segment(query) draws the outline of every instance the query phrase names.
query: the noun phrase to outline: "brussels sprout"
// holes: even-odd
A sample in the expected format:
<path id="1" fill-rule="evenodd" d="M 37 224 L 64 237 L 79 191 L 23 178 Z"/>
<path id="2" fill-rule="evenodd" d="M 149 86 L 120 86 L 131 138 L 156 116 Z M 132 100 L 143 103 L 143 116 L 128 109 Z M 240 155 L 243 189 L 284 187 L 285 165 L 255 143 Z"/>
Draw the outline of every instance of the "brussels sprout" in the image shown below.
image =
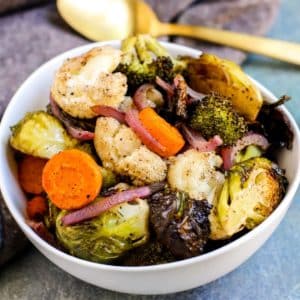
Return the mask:
<path id="1" fill-rule="evenodd" d="M 51 201 L 48 201 L 48 213 L 44 218 L 44 222 L 46 226 L 48 229 L 55 228 L 56 220 L 57 217 L 60 212 L 60 209 L 55 206 Z"/>
<path id="2" fill-rule="evenodd" d="M 10 139 L 10 143 L 13 148 L 27 154 L 44 158 L 51 158 L 55 154 L 63 150 L 75 147 L 78 142 L 77 140 L 70 137 L 60 122 L 54 117 L 43 111 L 37 111 L 39 112 L 27 113 L 26 115 L 20 122 L 11 128 L 12 134 Z"/>
<path id="3" fill-rule="evenodd" d="M 102 185 L 103 188 L 108 188 L 115 185 L 117 182 L 117 175 L 113 172 L 112 171 L 101 166 L 100 165 L 100 169 L 102 176 L 103 180 Z"/>
<path id="4" fill-rule="evenodd" d="M 63 226 L 61 219 L 68 211 L 62 211 L 58 216 L 56 223 L 56 234 L 58 239 L 65 248 L 73 255 L 90 261 L 107 263 L 125 254 L 127 251 L 144 244 L 148 241 L 149 235 L 148 227 L 149 209 L 146 200 L 139 199 L 134 202 L 126 203 L 116 206 L 95 218 L 73 226 Z"/>
<path id="5" fill-rule="evenodd" d="M 159 242 L 177 258 L 186 258 L 195 256 L 200 254 L 204 251 L 204 247 L 207 242 L 210 232 L 210 226 L 208 217 L 210 213 L 211 205 L 205 200 L 197 200 L 190 198 L 187 193 L 171 191 L 167 187 L 165 190 L 156 193 L 152 195 L 150 203 L 151 212 L 150 217 L 151 222 Z"/>
<path id="6" fill-rule="evenodd" d="M 211 227 L 211 238 L 216 239 L 229 237 L 245 228 L 252 229 L 266 219 L 276 207 L 284 195 L 287 183 L 282 171 L 272 162 L 265 158 L 256 157 L 237 164 L 231 168 L 226 179 L 214 209 L 210 217 Z"/>

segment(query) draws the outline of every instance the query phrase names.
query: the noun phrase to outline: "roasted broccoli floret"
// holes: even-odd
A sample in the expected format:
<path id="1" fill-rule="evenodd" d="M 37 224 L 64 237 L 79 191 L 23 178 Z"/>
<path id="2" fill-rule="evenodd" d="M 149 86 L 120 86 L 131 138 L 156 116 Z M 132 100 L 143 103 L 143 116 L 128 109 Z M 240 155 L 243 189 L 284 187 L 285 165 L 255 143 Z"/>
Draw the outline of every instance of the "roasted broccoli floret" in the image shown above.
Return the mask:
<path id="1" fill-rule="evenodd" d="M 129 88 L 134 89 L 145 83 L 151 83 L 155 81 L 156 75 L 168 82 L 171 82 L 175 76 L 176 72 L 180 72 L 185 67 L 185 63 L 171 57 L 167 50 L 155 39 L 148 35 L 137 35 L 137 36 L 128 38 L 122 41 L 121 49 L 123 53 L 121 61 L 115 72 L 120 72 L 126 75 Z"/>
<path id="2" fill-rule="evenodd" d="M 210 227 L 208 217 L 211 207 L 209 203 L 205 200 L 196 200 L 189 198 L 187 194 L 183 192 L 170 191 L 168 188 L 164 191 L 152 195 L 150 203 L 150 220 L 159 241 L 177 258 L 187 258 L 201 254 L 208 239 L 210 232 Z"/>
<path id="3" fill-rule="evenodd" d="M 263 103 L 263 98 L 259 90 L 238 65 L 231 61 L 224 59 L 222 59 L 214 55 L 205 53 L 198 58 L 186 58 L 187 68 L 186 77 L 191 88 L 201 93 L 208 94 L 215 93 L 223 97 L 229 98 L 231 101 L 235 110 L 246 118 L 251 121 L 255 120 Z"/>
<path id="4" fill-rule="evenodd" d="M 232 106 L 231 101 L 225 98 L 213 95 L 209 95 L 197 103 L 194 108 L 189 121 L 190 127 L 198 131 L 202 134 L 204 138 L 209 139 L 216 135 L 218 135 L 222 138 L 224 145 L 232 145 L 239 139 L 247 132 L 247 124 L 246 120 L 235 111 Z"/>
<path id="5" fill-rule="evenodd" d="M 258 225 L 268 217 L 277 206 L 284 195 L 287 185 L 287 181 L 282 170 L 272 162 L 266 158 L 256 157 L 234 165 L 229 171 L 221 192 L 213 208 L 210 218 L 211 226 L 211 239 L 222 239 L 230 237 L 234 234 L 246 228 L 251 229 Z"/>
<path id="6" fill-rule="evenodd" d="M 48 113 L 41 111 L 31 113 L 27 113 L 24 118 L 11 128 L 12 134 L 10 140 L 10 145 L 15 149 L 26 154 L 44 158 L 50 158 L 55 154 L 63 150 L 73 148 L 77 146 L 78 142 L 77 140 L 70 137 L 65 129 L 57 119 Z"/>

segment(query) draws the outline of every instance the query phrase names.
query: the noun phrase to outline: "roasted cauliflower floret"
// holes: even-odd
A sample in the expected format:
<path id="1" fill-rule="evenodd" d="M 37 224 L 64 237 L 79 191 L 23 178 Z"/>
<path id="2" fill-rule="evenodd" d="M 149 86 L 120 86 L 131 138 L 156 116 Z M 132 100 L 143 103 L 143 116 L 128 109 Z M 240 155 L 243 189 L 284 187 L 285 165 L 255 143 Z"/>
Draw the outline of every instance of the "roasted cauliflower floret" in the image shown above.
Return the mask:
<path id="1" fill-rule="evenodd" d="M 91 106 L 98 105 L 107 105 L 117 108 L 123 100 L 127 90 L 127 80 L 126 76 L 120 73 L 112 73 L 116 68 L 120 62 L 121 56 L 121 51 L 110 47 L 94 48 L 82 55 L 66 60 L 56 74 L 51 90 L 51 94 L 56 103 L 67 113 L 74 117 L 83 118 L 92 118 L 97 115 L 91 110 Z"/>
<path id="2" fill-rule="evenodd" d="M 158 182 L 164 180 L 166 176 L 166 165 L 164 161 L 157 155 L 149 150 L 149 149 L 142 145 L 138 148 L 130 155 L 121 160 L 118 164 L 118 167 L 120 174 L 128 174 L 132 178 L 135 185 L 142 185 L 146 183 Z"/>
<path id="3" fill-rule="evenodd" d="M 165 162 L 157 155 L 144 146 L 134 132 L 128 127 L 119 123 L 118 121 L 112 118 L 102 117 L 97 120 L 95 131 L 95 138 L 94 140 L 95 148 L 105 167 L 121 175 L 125 175 L 130 177 L 135 185 L 141 185 L 165 180 L 167 167 Z"/>
<path id="4" fill-rule="evenodd" d="M 213 152 L 198 152 L 197 150 L 191 149 L 170 159 L 170 165 L 168 173 L 168 181 L 171 187 L 171 188 L 188 193 L 191 198 L 198 200 L 207 199 L 211 204 L 216 194 L 221 188 L 224 181 L 224 175 L 215 169 L 222 165 L 222 159 Z"/>

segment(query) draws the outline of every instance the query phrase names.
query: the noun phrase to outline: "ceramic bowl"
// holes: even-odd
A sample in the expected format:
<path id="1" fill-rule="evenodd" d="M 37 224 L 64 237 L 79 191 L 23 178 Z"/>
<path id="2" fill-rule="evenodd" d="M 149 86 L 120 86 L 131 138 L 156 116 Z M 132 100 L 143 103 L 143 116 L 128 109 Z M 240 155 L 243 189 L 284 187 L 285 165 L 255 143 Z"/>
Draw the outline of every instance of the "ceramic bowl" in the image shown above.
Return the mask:
<path id="1" fill-rule="evenodd" d="M 289 121 L 294 134 L 293 150 L 284 150 L 279 154 L 279 165 L 286 170 L 286 174 L 290 182 L 288 190 L 283 200 L 273 213 L 261 224 L 251 231 L 238 239 L 214 251 L 192 258 L 176 262 L 154 266 L 138 267 L 123 267 L 100 264 L 87 261 L 74 257 L 54 248 L 39 237 L 26 223 L 25 204 L 26 200 L 17 180 L 16 167 L 12 150 L 9 146 L 10 127 L 16 123 L 28 112 L 44 108 L 48 102 L 50 88 L 55 73 L 65 59 L 81 54 L 96 46 L 109 45 L 116 47 L 120 46 L 120 41 L 111 41 L 83 46 L 64 53 L 54 58 L 39 68 L 23 83 L 10 102 L 3 117 L 0 127 L 0 186 L 5 201 L 12 215 L 29 240 L 51 261 L 65 271 L 82 280 L 94 285 L 115 291 L 138 294 L 161 294 L 181 291 L 201 286 L 222 276 L 233 270 L 248 259 L 254 252 L 258 250 L 271 235 L 282 220 L 296 192 L 300 179 L 300 136 L 296 123 L 290 113 L 283 106 L 282 110 Z M 169 43 L 163 44 L 174 55 L 183 55 L 198 56 L 200 51 Z M 260 84 L 254 80 L 255 85 L 260 89 L 267 102 L 275 101 L 275 96 Z"/>

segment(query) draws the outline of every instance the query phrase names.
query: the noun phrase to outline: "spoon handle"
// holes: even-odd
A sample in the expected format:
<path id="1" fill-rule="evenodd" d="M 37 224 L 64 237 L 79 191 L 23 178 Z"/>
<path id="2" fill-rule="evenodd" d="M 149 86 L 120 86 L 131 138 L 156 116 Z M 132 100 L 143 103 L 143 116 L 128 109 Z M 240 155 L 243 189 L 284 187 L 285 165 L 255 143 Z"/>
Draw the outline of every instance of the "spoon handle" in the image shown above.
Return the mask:
<path id="1" fill-rule="evenodd" d="M 247 34 L 228 31 L 200 26 L 196 26 L 162 23 L 157 26 L 156 36 L 167 35 L 175 35 L 191 37 L 235 48 L 248 52 L 255 53 L 290 63 L 300 65 L 300 44 L 296 43 L 255 36 Z"/>

